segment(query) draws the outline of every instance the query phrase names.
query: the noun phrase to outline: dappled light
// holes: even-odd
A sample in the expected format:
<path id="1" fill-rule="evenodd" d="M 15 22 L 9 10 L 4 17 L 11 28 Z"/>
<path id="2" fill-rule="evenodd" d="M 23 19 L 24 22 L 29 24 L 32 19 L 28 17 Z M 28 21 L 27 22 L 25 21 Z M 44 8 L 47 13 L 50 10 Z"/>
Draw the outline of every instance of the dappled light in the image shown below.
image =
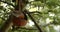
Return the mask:
<path id="1" fill-rule="evenodd" d="M 0 30 L 4 32 L 8 32 L 6 31 L 11 32 L 60 32 L 60 0 L 18 0 L 20 1 L 16 0 L 0 0 Z M 6 25 L 5 26 L 5 24 L 6 24 Z M 5 27 L 6 27 L 6 28 L 5 29 Z M 8 28 L 7 29 L 7 27 L 8 27 Z"/>

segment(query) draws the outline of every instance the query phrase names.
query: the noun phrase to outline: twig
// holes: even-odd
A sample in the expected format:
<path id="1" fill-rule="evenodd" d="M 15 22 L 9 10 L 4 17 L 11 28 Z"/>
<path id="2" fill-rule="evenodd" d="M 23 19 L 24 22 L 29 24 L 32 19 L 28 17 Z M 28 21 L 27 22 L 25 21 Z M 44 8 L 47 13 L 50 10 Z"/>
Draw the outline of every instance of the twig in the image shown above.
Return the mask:
<path id="1" fill-rule="evenodd" d="M 41 28 L 40 26 L 39 28 L 39 26 L 34 19 L 29 12 L 25 10 L 25 13 L 29 14 L 28 15 L 35 24 L 37 28 L 38 28 L 40 32 L 43 32 Z"/>
<path id="2" fill-rule="evenodd" d="M 14 30 L 22 29 L 31 30 L 39 30 L 37 29 L 31 28 L 27 28 L 23 27 L 25 28 L 21 27 L 18 27 L 13 29 Z"/>

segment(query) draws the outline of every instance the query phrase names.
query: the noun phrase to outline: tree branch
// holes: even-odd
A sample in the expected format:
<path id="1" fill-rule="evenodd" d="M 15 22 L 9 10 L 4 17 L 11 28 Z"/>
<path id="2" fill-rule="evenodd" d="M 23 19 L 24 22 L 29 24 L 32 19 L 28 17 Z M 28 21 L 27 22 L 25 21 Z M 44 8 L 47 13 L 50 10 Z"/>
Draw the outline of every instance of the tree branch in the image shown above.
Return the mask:
<path id="1" fill-rule="evenodd" d="M 39 26 L 31 15 L 26 9 L 25 12 L 25 13 L 29 14 L 28 15 L 35 24 L 37 28 L 38 28 L 40 32 L 43 32 L 41 28 L 40 26 L 39 28 Z"/>
<path id="2" fill-rule="evenodd" d="M 29 30 L 37 30 L 39 29 L 28 28 L 22 27 L 18 27 L 13 29 L 14 30 L 24 29 Z"/>
<path id="3" fill-rule="evenodd" d="M 7 19 L 7 20 L 0 29 L 0 32 L 8 32 L 8 31 L 11 27 L 13 23 L 12 20 L 13 16 L 12 18 L 12 14 L 11 16 L 10 14 L 9 19 Z"/>

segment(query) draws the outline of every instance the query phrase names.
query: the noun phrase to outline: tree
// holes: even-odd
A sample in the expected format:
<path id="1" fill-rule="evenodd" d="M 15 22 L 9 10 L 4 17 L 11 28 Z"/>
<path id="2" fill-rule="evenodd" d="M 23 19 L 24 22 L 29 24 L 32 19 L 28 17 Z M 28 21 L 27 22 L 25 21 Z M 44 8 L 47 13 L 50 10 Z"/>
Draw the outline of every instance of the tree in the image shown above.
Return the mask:
<path id="1" fill-rule="evenodd" d="M 31 19 L 35 24 L 33 27 L 35 27 L 36 28 L 37 26 L 38 30 L 41 32 L 42 30 L 43 32 L 57 32 L 54 30 L 54 25 L 60 25 L 60 19 L 59 16 L 60 16 L 60 13 L 59 13 L 60 11 L 59 10 L 60 9 L 60 4 L 59 4 L 60 3 L 59 0 L 34 0 L 34 1 L 30 1 L 28 0 L 28 3 L 27 0 L 26 1 L 24 0 L 24 1 L 20 1 L 19 5 L 18 6 L 19 6 L 19 11 L 24 13 L 27 14 L 28 18 L 31 18 Z M 12 17 L 10 17 L 11 19 L 12 20 L 13 17 L 13 15 L 10 14 L 12 13 L 12 10 L 14 11 L 14 9 L 18 9 L 16 8 L 17 7 L 16 5 L 17 5 L 18 0 L 17 2 L 14 2 L 14 1 L 12 2 L 12 0 L 9 1 L 7 0 L 5 1 L 5 0 L 4 1 L 1 1 L 1 3 L 7 3 L 7 6 L 5 7 L 4 6 L 0 6 L 0 7 L 2 7 L 2 8 L 0 8 L 1 11 L 3 10 L 4 13 L 1 12 L 2 14 L 4 14 L 4 17 L 1 17 L 3 19 L 3 21 L 5 21 L 8 22 L 9 25 L 11 25 L 12 21 L 10 21 L 9 20 L 7 21 L 4 19 L 4 17 L 9 17 L 9 16 L 5 16 L 6 15 L 8 14 L 8 15 L 11 15 Z M 8 11 L 7 11 L 9 9 L 9 10 L 11 10 L 10 12 L 8 13 Z M 35 11 L 31 12 L 32 10 L 35 10 Z M 5 27 L 5 32 L 7 28 Z M 6 7 L 8 7 L 8 9 Z M 13 9 L 11 7 L 13 7 Z M 32 17 L 33 15 L 34 17 Z M 4 25 L 2 25 L 4 27 Z M 25 7 L 26 7 L 26 10 Z M 6 14 L 5 11 L 6 11 Z M 37 25 L 37 24 L 39 24 Z M 18 28 L 17 29 L 18 30 Z M 16 4 L 16 5 L 15 4 Z M 8 21 L 9 21 L 9 22 Z M 10 23 L 11 22 L 11 23 Z M 10 24 L 9 24 L 10 23 Z M 43 24 L 44 23 L 44 24 Z M 7 26 L 8 27 L 8 26 Z M 9 26 L 10 27 L 10 26 Z M 35 26 L 36 26 L 36 27 Z M 4 28 L 3 28 L 4 29 Z M 14 30 L 14 29 L 13 29 Z M 29 29 L 30 30 L 30 29 Z M 37 29 L 36 29 L 37 30 Z M 41 30 L 40 29 L 41 29 Z M 35 30 L 34 30 L 35 31 Z M 47 31 L 48 30 L 48 31 Z"/>

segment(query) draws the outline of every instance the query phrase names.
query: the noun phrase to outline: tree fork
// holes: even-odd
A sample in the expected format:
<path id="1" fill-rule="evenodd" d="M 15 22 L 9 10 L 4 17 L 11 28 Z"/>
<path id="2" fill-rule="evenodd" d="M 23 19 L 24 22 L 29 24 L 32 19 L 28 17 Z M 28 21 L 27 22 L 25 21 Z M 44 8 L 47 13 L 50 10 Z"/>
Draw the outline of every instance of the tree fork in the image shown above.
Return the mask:
<path id="1" fill-rule="evenodd" d="M 0 32 L 8 32 L 8 31 L 11 27 L 13 24 L 12 19 L 14 16 L 12 13 L 9 17 L 9 19 L 7 19 L 7 20 L 0 29 Z M 21 12 L 24 7 L 23 4 L 24 6 L 24 4 L 22 0 L 17 0 L 19 1 L 18 5 L 19 3 L 19 10 L 21 14 L 23 12 Z M 6 3 L 5 1 L 4 3 Z M 3 2 L 3 1 L 2 0 L 2 2 Z M 9 4 L 9 3 L 8 2 L 8 4 Z M 17 8 L 18 8 L 18 7 L 17 6 Z"/>

